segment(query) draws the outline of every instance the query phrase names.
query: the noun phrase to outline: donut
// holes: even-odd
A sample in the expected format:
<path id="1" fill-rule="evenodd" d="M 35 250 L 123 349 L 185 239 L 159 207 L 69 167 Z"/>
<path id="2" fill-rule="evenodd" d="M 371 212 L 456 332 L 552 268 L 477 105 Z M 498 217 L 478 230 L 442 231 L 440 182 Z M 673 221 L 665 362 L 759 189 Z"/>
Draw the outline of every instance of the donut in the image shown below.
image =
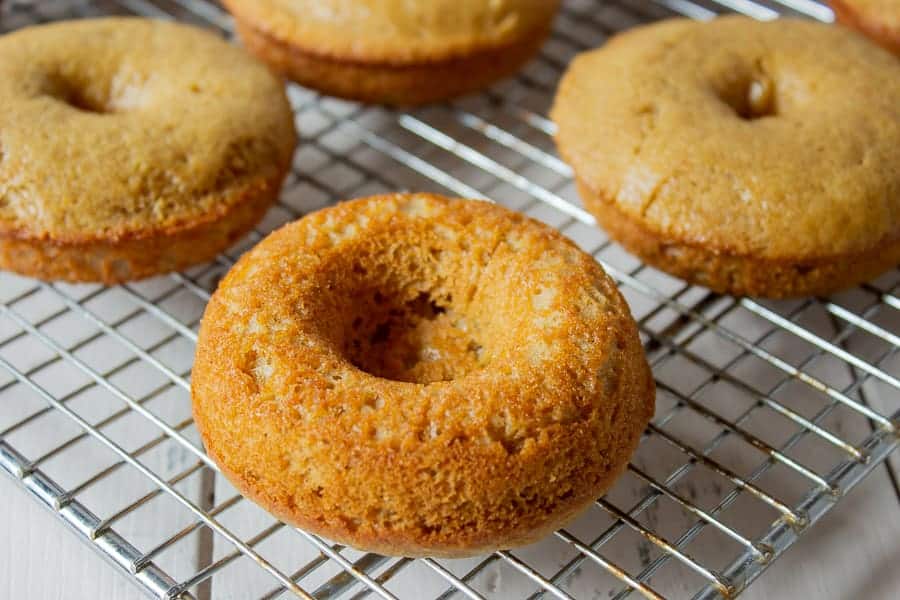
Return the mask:
<path id="1" fill-rule="evenodd" d="M 111 18 L 56 23 L 27 28 L 0 37 L 0 268 L 40 279 L 113 283 L 138 279 L 207 261 L 239 239 L 256 224 L 276 199 L 295 146 L 294 120 L 280 80 L 254 59 L 210 33 L 177 24 L 133 18 Z"/>
<path id="2" fill-rule="evenodd" d="M 896 55 L 900 56 L 900 3 L 896 0 L 828 0 L 838 23 L 859 31 Z"/>
<path id="3" fill-rule="evenodd" d="M 424 194 L 397 194 L 352 200 L 307 216 L 276 231 L 243 256 L 222 281 L 203 315 L 192 378 L 193 415 L 207 452 L 238 490 L 285 522 L 358 548 L 387 555 L 461 557 L 529 543 L 560 526 L 594 501 L 624 469 L 654 409 L 654 386 L 632 316 L 614 284 L 591 257 L 547 226 L 490 203 Z"/>
<path id="4" fill-rule="evenodd" d="M 393 0 L 224 0 L 223 4 L 235 17 L 237 29 L 244 44 L 249 50 L 300 84 L 327 94 L 360 101 L 393 105 L 416 105 L 437 101 L 480 89 L 515 72 L 536 53 L 549 31 L 559 0 L 430 0 L 426 2 Z"/>
<path id="5" fill-rule="evenodd" d="M 848 30 L 800 20 L 782 19 L 766 23 L 734 16 L 703 23 L 674 19 L 616 35 L 603 47 L 578 55 L 563 77 L 550 115 L 557 125 L 556 141 L 560 154 L 572 166 L 583 201 L 609 235 L 647 263 L 688 281 L 722 293 L 780 298 L 825 294 L 863 282 L 898 264 L 900 254 L 900 61 Z"/>

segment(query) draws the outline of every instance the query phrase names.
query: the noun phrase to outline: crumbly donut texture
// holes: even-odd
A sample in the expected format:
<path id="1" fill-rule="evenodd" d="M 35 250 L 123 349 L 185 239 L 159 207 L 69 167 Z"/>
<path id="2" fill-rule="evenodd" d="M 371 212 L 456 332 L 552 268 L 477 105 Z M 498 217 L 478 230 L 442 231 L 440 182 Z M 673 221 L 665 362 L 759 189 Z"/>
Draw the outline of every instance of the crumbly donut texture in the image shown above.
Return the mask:
<path id="1" fill-rule="evenodd" d="M 389 555 L 459 557 L 530 543 L 553 530 L 593 502 L 623 470 L 653 412 L 654 387 L 635 324 L 620 293 L 595 261 L 550 227 L 483 201 L 452 200 L 428 194 L 399 194 L 350 201 L 307 216 L 275 232 L 240 259 L 220 284 L 203 317 L 192 378 L 193 413 L 207 451 L 238 489 L 284 521 L 361 549 Z"/>
<path id="2" fill-rule="evenodd" d="M 616 36 L 603 47 L 578 56 L 564 76 L 552 111 L 559 150 L 575 170 L 585 204 L 614 238 L 652 265 L 720 292 L 778 297 L 824 294 L 864 281 L 899 263 L 900 251 L 900 61 L 848 30 L 786 18 L 765 24 L 741 17 L 723 17 L 706 24 L 677 19 L 639 28 Z"/>
<path id="3" fill-rule="evenodd" d="M 900 1 L 896 0 L 828 0 L 829 4 L 833 10 L 838 23 L 857 30 L 900 57 Z"/>
<path id="4" fill-rule="evenodd" d="M 358 100 L 395 105 L 413 105 L 436 101 L 479 89 L 518 70 L 539 48 L 548 33 L 558 5 L 558 0 L 437 0 L 426 2 L 409 2 L 401 0 L 224 0 L 224 4 L 234 16 L 243 42 L 252 52 L 297 82 L 332 95 Z"/>
<path id="5" fill-rule="evenodd" d="M 276 198 L 295 146 L 293 117 L 280 80 L 239 49 L 203 30 L 162 22 L 127 17 L 54 23 L 25 29 L 0 37 L 0 268 L 46 279 L 115 282 L 145 277 L 209 260 L 252 228 Z"/>

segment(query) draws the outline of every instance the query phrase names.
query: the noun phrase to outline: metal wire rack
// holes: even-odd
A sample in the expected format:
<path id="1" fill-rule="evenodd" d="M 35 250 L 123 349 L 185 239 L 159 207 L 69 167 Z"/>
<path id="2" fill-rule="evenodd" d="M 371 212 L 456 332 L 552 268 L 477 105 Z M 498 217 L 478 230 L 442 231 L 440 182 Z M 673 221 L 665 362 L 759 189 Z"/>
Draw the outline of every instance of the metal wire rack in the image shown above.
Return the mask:
<path id="1" fill-rule="evenodd" d="M 288 87 L 302 141 L 281 200 L 253 235 L 211 264 L 183 273 L 113 288 L 48 284 L 0 273 L 0 467 L 153 598 L 382 597 L 386 598 L 609 597 L 730 597 L 738 594 L 900 444 L 899 271 L 831 298 L 776 303 L 719 296 L 645 267 L 606 239 L 577 201 L 569 168 L 555 156 L 546 111 L 559 75 L 571 56 L 625 27 L 676 14 L 705 20 L 726 9 L 766 20 L 784 13 L 831 21 L 831 11 L 813 0 L 568 0 L 541 55 L 517 78 L 457 102 L 406 113 L 323 98 L 297 86 Z M 211 291 L 239 253 L 281 223 L 340 199 L 397 189 L 433 190 L 493 199 L 554 225 L 596 256 L 619 283 L 635 314 L 658 384 L 657 414 L 626 474 L 587 514 L 538 545 L 467 560 L 414 560 L 365 554 L 283 525 L 237 495 L 204 454 L 190 417 L 189 376 L 198 321 Z M 0 28 L 7 30 L 56 19 L 121 14 L 183 19 L 231 35 L 232 22 L 217 4 L 204 0 L 101 0 L 93 2 L 6 2 Z"/>

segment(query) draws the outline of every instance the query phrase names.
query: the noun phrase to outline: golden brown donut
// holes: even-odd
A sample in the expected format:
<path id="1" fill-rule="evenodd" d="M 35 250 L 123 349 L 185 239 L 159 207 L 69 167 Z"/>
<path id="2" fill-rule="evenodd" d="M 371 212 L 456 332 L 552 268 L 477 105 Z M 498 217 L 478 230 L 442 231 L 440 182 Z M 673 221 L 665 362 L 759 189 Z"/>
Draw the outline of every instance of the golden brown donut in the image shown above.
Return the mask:
<path id="1" fill-rule="evenodd" d="M 833 10 L 838 23 L 859 31 L 896 55 L 900 56 L 900 1 L 896 0 L 827 0 Z"/>
<path id="2" fill-rule="evenodd" d="M 238 31 L 247 48 L 295 81 L 328 94 L 356 100 L 393 105 L 415 105 L 444 99 L 480 89 L 516 71 L 535 54 L 549 32 L 559 0 L 430 0 L 426 2 L 409 2 L 405 0 L 224 0 L 224 4 L 235 17 Z"/>
<path id="3" fill-rule="evenodd" d="M 220 284 L 203 317 L 192 378 L 193 414 L 208 453 L 240 491 L 284 521 L 352 546 L 389 555 L 459 557 L 530 543 L 553 530 L 593 502 L 624 469 L 653 411 L 654 387 L 635 324 L 620 293 L 598 264 L 554 229 L 484 201 L 453 200 L 428 194 L 398 194 L 354 200 L 314 213 L 275 232 L 241 258 Z"/>
<path id="4" fill-rule="evenodd" d="M 552 111 L 560 153 L 573 167 L 586 206 L 612 237 L 650 264 L 718 292 L 778 297 L 825 294 L 865 281 L 898 264 L 900 254 L 900 61 L 850 31 L 806 21 L 785 19 L 764 23 L 741 17 L 723 17 L 708 23 L 674 19 L 617 35 L 603 47 L 578 56 L 563 78 Z"/>
<path id="5" fill-rule="evenodd" d="M 175 24 L 134 18 L 113 18 L 55 23 L 25 29 L 0 37 L 0 268 L 39 278 L 113 283 L 175 270 L 211 259 L 252 228 L 276 198 L 295 146 L 293 118 L 280 80 L 246 54 L 208 32 Z"/>

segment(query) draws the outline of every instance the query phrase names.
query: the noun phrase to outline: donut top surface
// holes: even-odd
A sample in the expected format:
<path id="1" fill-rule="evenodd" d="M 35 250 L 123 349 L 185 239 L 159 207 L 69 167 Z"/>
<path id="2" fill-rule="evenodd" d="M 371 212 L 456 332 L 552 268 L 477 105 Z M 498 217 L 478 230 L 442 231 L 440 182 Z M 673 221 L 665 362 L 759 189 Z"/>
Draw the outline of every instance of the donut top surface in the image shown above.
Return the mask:
<path id="1" fill-rule="evenodd" d="M 89 240 L 99 236 L 131 236 L 188 225 L 216 215 L 242 199 L 242 193 L 289 161 L 295 140 L 292 115 L 280 81 L 243 52 L 208 32 L 171 23 L 129 18 L 113 18 L 59 23 L 28 28 L 0 37 L 0 231 L 15 235 L 48 237 L 68 241 Z"/>
<path id="2" fill-rule="evenodd" d="M 652 382 L 632 317 L 615 286 L 593 259 L 551 228 L 489 203 L 448 199 L 425 194 L 395 195 L 341 203 L 281 228 L 243 256 L 221 283 L 204 315 L 192 379 L 194 414 L 209 453 L 242 491 L 288 522 L 383 552 L 403 555 L 474 553 L 500 538 L 508 544 L 589 501 L 623 468 L 653 410 Z"/>
<path id="3" fill-rule="evenodd" d="M 259 30 L 313 54 L 367 62 L 403 63 L 445 59 L 479 50 L 506 46 L 542 29 L 555 13 L 559 0 L 437 0 L 419 1 L 397 0 L 225 0 L 224 4 L 237 18 L 246 20 Z"/>
<path id="4" fill-rule="evenodd" d="M 605 46 L 578 56 L 563 79 L 551 114 L 558 126 L 557 145 L 582 182 L 595 193 L 661 236 L 726 252 L 778 259 L 825 257 L 863 251 L 900 236 L 900 61 L 849 30 L 787 18 L 763 23 L 740 17 L 723 17 L 706 24 L 676 19 L 640 28 L 615 36 Z"/>

